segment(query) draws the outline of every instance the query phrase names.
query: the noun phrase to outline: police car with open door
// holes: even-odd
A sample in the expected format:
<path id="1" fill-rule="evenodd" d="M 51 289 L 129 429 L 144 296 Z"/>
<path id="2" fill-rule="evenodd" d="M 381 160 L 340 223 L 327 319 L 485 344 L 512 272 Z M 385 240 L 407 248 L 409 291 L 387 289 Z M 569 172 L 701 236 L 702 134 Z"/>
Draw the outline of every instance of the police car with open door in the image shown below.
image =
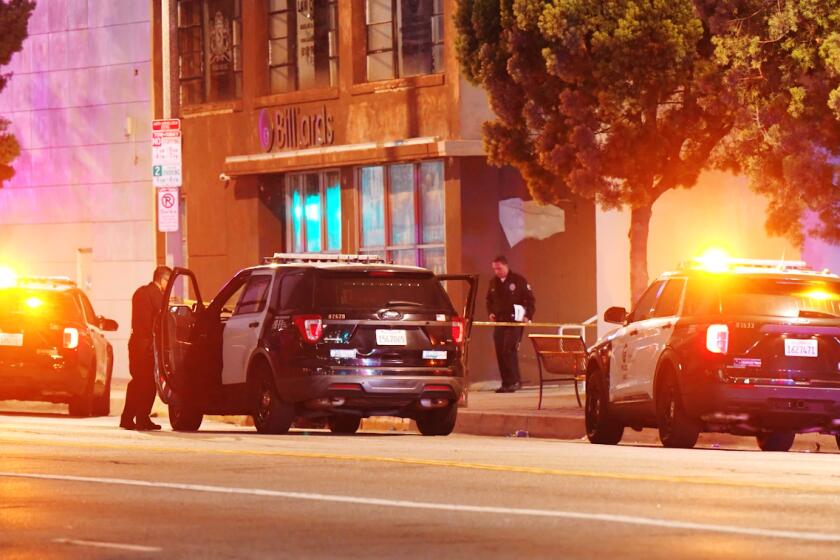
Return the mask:
<path id="1" fill-rule="evenodd" d="M 587 374 L 586 429 L 591 443 L 614 444 L 620 441 L 625 428 L 658 427 L 662 443 L 668 447 L 694 447 L 700 432 L 725 432 L 756 437 L 761 450 L 786 451 L 792 446 L 796 433 L 815 432 L 840 435 L 840 279 L 835 274 L 810 270 L 805 263 L 730 259 L 698 259 L 677 271 L 661 275 L 644 293 L 630 313 L 619 307 L 607 310 L 604 320 L 620 326 L 590 349 Z"/>
<path id="2" fill-rule="evenodd" d="M 474 307 L 477 276 L 437 274 L 422 268 L 384 264 L 378 257 L 357 255 L 276 254 L 263 265 L 240 270 L 206 306 L 193 271 L 176 268 L 164 293 L 164 308 L 155 331 L 156 376 L 160 396 L 169 406 L 171 426 L 178 431 L 197 431 L 205 414 L 252 415 L 257 430 L 263 433 L 286 433 L 297 419 L 325 419 L 333 433 L 355 433 L 364 417 L 383 415 L 413 418 L 424 435 L 447 435 L 454 429 L 458 404 L 465 389 L 465 356 Z M 197 301 L 191 305 L 169 303 L 175 285 L 187 277 Z M 446 290 L 465 303 L 457 312 Z"/>

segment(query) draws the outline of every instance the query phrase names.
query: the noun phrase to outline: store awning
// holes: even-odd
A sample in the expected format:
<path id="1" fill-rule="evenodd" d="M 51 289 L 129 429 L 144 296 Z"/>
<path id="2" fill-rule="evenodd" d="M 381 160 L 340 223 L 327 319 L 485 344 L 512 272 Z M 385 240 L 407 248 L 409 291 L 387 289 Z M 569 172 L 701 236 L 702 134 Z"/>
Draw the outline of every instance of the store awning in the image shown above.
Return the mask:
<path id="1" fill-rule="evenodd" d="M 226 157 L 224 165 L 224 173 L 230 177 L 268 173 L 278 173 L 301 170 L 354 165 L 378 164 L 398 161 L 448 157 L 486 156 L 481 140 L 441 140 L 436 137 L 420 137 L 410 139 L 376 143 L 362 143 L 245 155 L 237 155 Z"/>

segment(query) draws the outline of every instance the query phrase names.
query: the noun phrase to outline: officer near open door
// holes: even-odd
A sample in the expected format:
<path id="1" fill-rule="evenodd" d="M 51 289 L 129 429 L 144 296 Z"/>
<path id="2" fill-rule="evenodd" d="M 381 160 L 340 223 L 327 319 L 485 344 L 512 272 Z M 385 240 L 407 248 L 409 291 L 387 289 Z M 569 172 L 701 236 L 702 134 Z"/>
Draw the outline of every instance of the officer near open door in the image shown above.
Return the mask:
<path id="1" fill-rule="evenodd" d="M 506 256 L 497 256 L 491 264 L 494 276 L 491 280 L 487 296 L 487 310 L 491 321 L 503 323 L 528 323 L 532 321 L 535 311 L 535 299 L 531 287 L 523 276 L 511 271 Z M 494 342 L 502 384 L 496 393 L 512 393 L 522 387 L 518 360 L 518 351 L 523 332 L 523 326 L 500 326 L 494 327 Z"/>

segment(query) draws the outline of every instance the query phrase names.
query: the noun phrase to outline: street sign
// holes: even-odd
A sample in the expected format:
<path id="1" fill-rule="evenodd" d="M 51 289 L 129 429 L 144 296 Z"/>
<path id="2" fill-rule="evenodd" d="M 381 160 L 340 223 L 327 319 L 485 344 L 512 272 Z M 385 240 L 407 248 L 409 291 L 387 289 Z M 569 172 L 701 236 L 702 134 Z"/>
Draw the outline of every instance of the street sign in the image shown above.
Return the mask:
<path id="1" fill-rule="evenodd" d="M 163 232 L 177 232 L 179 229 L 179 217 L 180 211 L 179 207 L 180 193 L 179 188 L 169 187 L 156 188 L 157 194 L 158 231 Z"/>
<path id="2" fill-rule="evenodd" d="M 153 185 L 158 188 L 176 188 L 182 186 L 182 160 L 180 119 L 157 119 L 152 121 L 152 169 Z"/>

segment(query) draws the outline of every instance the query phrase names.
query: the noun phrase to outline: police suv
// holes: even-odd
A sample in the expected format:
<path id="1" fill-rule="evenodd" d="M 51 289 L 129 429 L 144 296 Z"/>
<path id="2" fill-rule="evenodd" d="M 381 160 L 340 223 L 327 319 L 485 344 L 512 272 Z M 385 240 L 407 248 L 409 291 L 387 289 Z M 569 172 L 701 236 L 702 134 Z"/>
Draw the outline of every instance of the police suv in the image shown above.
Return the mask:
<path id="1" fill-rule="evenodd" d="M 694 260 L 680 271 L 664 274 L 645 291 L 632 311 L 612 307 L 605 312 L 605 321 L 621 325 L 590 349 L 587 373 L 586 424 L 588 438 L 592 443 L 617 444 L 626 428 L 657 427 L 664 446 L 693 448 L 700 432 L 722 432 L 755 436 L 762 451 L 788 451 L 797 433 L 814 432 L 833 434 L 840 440 L 840 279 L 827 271 L 819 272 L 809 269 L 804 263 L 729 259 L 715 262 Z"/>
<path id="2" fill-rule="evenodd" d="M 193 271 L 175 268 L 164 294 L 164 307 L 155 332 L 156 376 L 160 397 L 168 404 L 171 428 L 181 431 L 197 431 L 205 414 L 251 415 L 259 433 L 286 433 L 294 423 L 325 421 L 333 433 L 355 433 L 364 417 L 383 415 L 413 418 L 424 435 L 447 435 L 453 430 L 464 385 L 465 352 L 475 300 L 476 276 L 437 275 L 423 268 L 384 264 L 379 257 L 362 255 L 277 254 L 262 265 L 239 271 L 206 306 Z M 169 304 L 174 288 L 183 282 L 188 277 L 197 304 Z M 459 282 L 464 308 L 457 313 L 445 289 L 454 290 Z"/>
<path id="3" fill-rule="evenodd" d="M 113 366 L 113 349 L 103 332 L 117 330 L 118 326 L 116 322 L 96 314 L 87 296 L 70 279 L 53 277 L 27 277 L 0 282 L 0 400 L 10 399 L 59 403 L 68 403 L 70 414 L 74 416 L 108 415 L 110 410 L 110 391 Z"/>

